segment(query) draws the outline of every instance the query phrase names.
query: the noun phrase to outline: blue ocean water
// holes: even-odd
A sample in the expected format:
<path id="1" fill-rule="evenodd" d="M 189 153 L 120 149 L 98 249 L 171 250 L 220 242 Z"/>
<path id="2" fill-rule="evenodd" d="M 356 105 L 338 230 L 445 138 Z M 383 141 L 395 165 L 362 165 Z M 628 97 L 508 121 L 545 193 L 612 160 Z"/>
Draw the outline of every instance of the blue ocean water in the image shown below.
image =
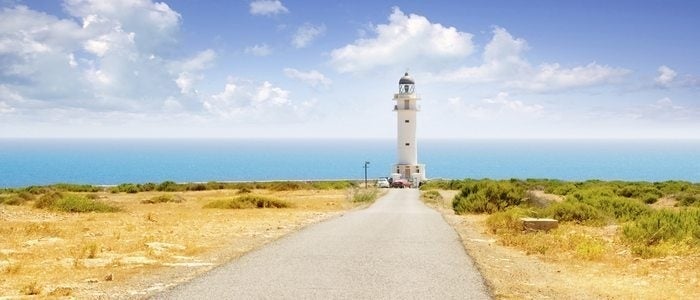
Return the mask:
<path id="1" fill-rule="evenodd" d="M 370 161 L 368 172 L 369 177 L 387 176 L 395 159 L 395 142 L 391 140 L 203 140 L 196 139 L 156 140 L 130 139 L 120 140 L 0 139 L 0 187 L 13 187 L 59 183 L 116 184 L 128 182 L 138 183 L 171 180 L 179 182 L 332 179 L 359 179 L 364 177 L 363 161 Z M 419 145 L 419 160 L 426 165 L 428 178 L 548 178 L 568 180 L 600 179 L 605 180 L 643 180 L 648 181 L 681 180 L 700 182 L 700 140 L 420 140 Z"/>

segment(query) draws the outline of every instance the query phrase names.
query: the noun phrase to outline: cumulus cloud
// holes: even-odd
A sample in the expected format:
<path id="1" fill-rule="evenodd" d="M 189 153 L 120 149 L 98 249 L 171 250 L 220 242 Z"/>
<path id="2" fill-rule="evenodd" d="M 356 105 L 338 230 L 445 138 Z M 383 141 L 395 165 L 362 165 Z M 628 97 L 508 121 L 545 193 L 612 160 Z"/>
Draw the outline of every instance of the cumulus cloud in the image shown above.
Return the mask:
<path id="1" fill-rule="evenodd" d="M 209 97 L 203 101 L 204 108 L 209 112 L 226 119 L 241 122 L 266 122 L 283 123 L 292 121 L 296 121 L 303 118 L 313 106 L 313 102 L 307 101 L 298 104 L 290 99 L 291 91 L 278 87 L 267 81 L 258 84 L 250 81 L 236 80 L 229 80 L 222 91 Z"/>
<path id="2" fill-rule="evenodd" d="M 669 87 L 673 80 L 676 78 L 677 74 L 674 70 L 669 67 L 665 65 L 663 65 L 658 68 L 658 72 L 659 74 L 655 79 L 656 84 L 662 87 Z"/>
<path id="3" fill-rule="evenodd" d="M 381 66 L 414 64 L 416 59 L 427 60 L 441 60 L 464 57 L 472 53 L 474 47 L 472 43 L 472 34 L 461 32 L 453 27 L 447 27 L 437 23 L 431 23 L 426 17 L 414 14 L 406 15 L 398 7 L 394 7 L 388 24 L 381 24 L 371 28 L 375 35 L 371 38 L 361 38 L 350 44 L 332 51 L 330 64 L 340 72 L 359 72 L 369 70 Z"/>
<path id="4" fill-rule="evenodd" d="M 288 9 L 278 0 L 255 0 L 250 3 L 250 13 L 253 15 L 264 15 L 266 16 L 279 14 L 288 12 Z"/>
<path id="5" fill-rule="evenodd" d="M 637 119 L 641 119 L 654 120 L 668 122 L 679 122 L 694 121 L 700 118 L 700 108 L 678 104 L 669 97 L 664 97 L 652 103 L 642 104 L 636 107 L 630 108 L 628 114 Z"/>
<path id="6" fill-rule="evenodd" d="M 296 69 L 292 68 L 285 68 L 284 73 L 287 77 L 305 82 L 313 87 L 328 86 L 332 84 L 332 80 L 328 78 L 323 74 L 318 71 L 313 70 L 306 72 L 300 71 Z"/>
<path id="7" fill-rule="evenodd" d="M 513 87 L 533 91 L 541 92 L 591 86 L 613 82 L 629 73 L 629 70 L 602 65 L 594 62 L 581 66 L 566 68 L 557 63 L 547 63 L 536 66 L 532 66 L 523 56 L 523 52 L 528 49 L 527 42 L 523 39 L 514 37 L 504 28 L 496 27 L 493 31 L 493 36 L 491 40 L 486 46 L 482 58 L 482 64 L 477 66 L 466 66 L 453 70 L 440 72 L 429 76 L 431 81 L 474 83 L 482 83 L 491 82 L 500 83 L 507 87 Z"/>
<path id="8" fill-rule="evenodd" d="M 8 104 L 3 101 L 0 101 L 0 114 L 13 112 L 15 109 Z"/>
<path id="9" fill-rule="evenodd" d="M 307 23 L 298 28 L 292 38 L 292 45 L 296 48 L 303 48 L 309 45 L 312 41 L 321 36 L 325 33 L 326 29 L 324 24 L 319 25 L 315 25 Z"/>
<path id="10" fill-rule="evenodd" d="M 200 72 L 211 67 L 216 57 L 216 52 L 211 49 L 207 49 L 198 53 L 194 56 L 188 59 L 186 59 L 180 62 L 175 62 L 173 68 L 175 72 L 179 72 L 175 81 L 182 94 L 188 94 L 192 92 L 196 92 L 193 88 L 195 83 L 203 79 L 203 76 Z"/>
<path id="11" fill-rule="evenodd" d="M 57 110 L 76 110 L 96 112 L 155 112 L 197 102 L 193 97 L 176 99 L 185 94 L 192 95 L 196 94 L 195 84 L 203 79 L 203 71 L 211 66 L 216 58 L 216 51 L 207 49 L 183 59 L 167 59 L 175 42 L 180 23 L 180 15 L 165 4 L 148 0 L 114 1 L 66 0 L 63 5 L 70 18 L 63 19 L 22 6 L 3 8 L 0 12 L 0 79 L 3 84 L 0 90 L 0 100 L 13 109 L 31 108 L 35 113 L 42 111 L 51 113 Z"/>
<path id="12" fill-rule="evenodd" d="M 451 110 L 462 115 L 477 119 L 487 120 L 499 117 L 507 116 L 511 117 L 515 116 L 519 117 L 538 116 L 544 112 L 544 106 L 537 104 L 529 104 L 519 100 L 512 100 L 508 92 L 499 92 L 493 97 L 484 98 L 477 102 L 464 100 L 460 97 L 455 97 L 449 98 L 447 102 Z"/>
<path id="13" fill-rule="evenodd" d="M 272 54 L 272 49 L 267 44 L 263 44 L 259 45 L 257 44 L 252 46 L 246 47 L 244 51 L 246 54 L 250 54 L 256 56 L 262 56 L 260 57 L 267 56 L 271 54 Z"/>
<path id="14" fill-rule="evenodd" d="M 147 0 L 113 1 L 91 0 L 64 0 L 63 6 L 68 13 L 75 17 L 82 18 L 82 25 L 84 29 L 89 30 L 104 31 L 109 28 L 117 27 L 127 33 L 135 33 L 133 37 L 140 50 L 147 51 L 176 42 L 175 34 L 179 30 L 181 15 L 173 10 L 164 2 L 154 2 Z"/>

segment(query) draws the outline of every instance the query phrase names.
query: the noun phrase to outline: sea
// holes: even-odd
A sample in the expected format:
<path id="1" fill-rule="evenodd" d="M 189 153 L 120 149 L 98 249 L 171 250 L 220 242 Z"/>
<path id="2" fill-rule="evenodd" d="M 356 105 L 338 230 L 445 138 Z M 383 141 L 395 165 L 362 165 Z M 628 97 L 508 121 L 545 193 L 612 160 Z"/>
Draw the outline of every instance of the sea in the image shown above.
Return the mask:
<path id="1" fill-rule="evenodd" d="M 177 182 L 238 181 L 364 179 L 366 161 L 368 179 L 388 176 L 396 159 L 396 143 L 389 139 L 105 139 L 0 139 L 0 188 L 61 183 L 112 185 L 123 183 L 141 183 L 171 180 Z M 592 179 L 605 180 L 649 181 L 678 180 L 700 182 L 700 140 L 428 140 L 418 140 L 419 162 L 426 164 L 427 178 L 461 179 L 466 178 L 518 179 L 541 178 L 580 181 Z"/>

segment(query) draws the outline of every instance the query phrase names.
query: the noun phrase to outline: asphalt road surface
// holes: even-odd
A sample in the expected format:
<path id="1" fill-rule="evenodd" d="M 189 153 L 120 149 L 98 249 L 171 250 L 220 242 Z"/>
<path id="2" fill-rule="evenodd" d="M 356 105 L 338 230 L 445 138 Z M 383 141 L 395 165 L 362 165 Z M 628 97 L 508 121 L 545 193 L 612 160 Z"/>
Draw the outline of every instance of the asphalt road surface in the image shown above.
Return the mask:
<path id="1" fill-rule="evenodd" d="M 419 191 L 414 189 L 393 189 L 369 208 L 350 212 L 340 217 L 314 225 L 283 238 L 189 282 L 178 286 L 153 298 L 158 299 L 490 299 L 482 278 L 465 252 L 457 234 L 443 219 L 439 213 L 425 206 L 419 199 Z"/>

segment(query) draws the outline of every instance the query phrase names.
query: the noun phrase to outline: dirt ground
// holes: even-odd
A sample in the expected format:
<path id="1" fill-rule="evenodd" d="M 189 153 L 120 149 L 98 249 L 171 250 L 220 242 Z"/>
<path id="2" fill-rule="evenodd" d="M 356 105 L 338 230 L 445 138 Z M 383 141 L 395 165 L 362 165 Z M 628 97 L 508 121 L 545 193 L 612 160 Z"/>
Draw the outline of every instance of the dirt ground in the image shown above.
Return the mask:
<path id="1" fill-rule="evenodd" d="M 55 212 L 33 208 L 29 205 L 16 206 L 0 205 L 0 299 L 12 299 L 38 293 L 40 297 L 58 298 L 123 299 L 142 298 L 189 279 L 309 224 L 330 218 L 358 205 L 350 202 L 347 190 L 274 192 L 257 190 L 253 193 L 273 196 L 291 202 L 295 207 L 282 209 L 248 209 L 230 210 L 201 208 L 210 201 L 230 198 L 237 194 L 235 189 L 214 191 L 188 192 L 173 193 L 185 197 L 182 203 L 143 204 L 139 201 L 165 193 L 153 192 L 133 194 L 119 194 L 99 193 L 99 197 L 104 201 L 122 208 L 123 212 L 75 214 Z"/>
<path id="2" fill-rule="evenodd" d="M 123 212 L 75 214 L 54 212 L 23 206 L 0 205 L 0 299 L 16 299 L 35 292 L 42 298 L 134 299 L 143 298 L 185 281 L 307 225 L 336 216 L 358 206 L 349 201 L 351 195 L 346 191 L 305 191 L 283 192 L 257 191 L 253 192 L 285 199 L 294 204 L 294 208 L 226 210 L 201 208 L 210 201 L 235 196 L 236 190 L 175 193 L 185 198 L 184 203 L 141 204 L 140 201 L 164 193 L 115 194 L 100 193 L 102 200 L 120 207 Z M 593 230 L 570 226 L 563 229 L 599 236 L 609 241 L 613 250 L 597 261 L 579 260 L 569 253 L 531 254 L 515 248 L 502 246 L 497 236 L 488 233 L 484 224 L 485 215 L 456 216 L 449 205 L 456 192 L 441 191 L 444 201 L 433 205 L 461 236 L 464 246 L 484 276 L 495 298 L 500 299 L 700 299 L 700 257 L 692 256 L 643 259 L 633 257 L 625 247 L 616 244 L 617 228 L 609 226 Z"/>
<path id="3" fill-rule="evenodd" d="M 501 245 L 497 236 L 489 234 L 484 224 L 487 215 L 456 216 L 451 208 L 451 200 L 457 192 L 451 191 L 441 191 L 444 202 L 434 206 L 455 229 L 459 234 L 467 251 L 473 259 L 485 278 L 495 298 L 500 299 L 700 299 L 700 257 L 694 256 L 642 259 L 633 257 L 625 247 L 616 243 L 617 228 L 609 226 L 585 233 L 606 238 L 614 250 L 598 261 L 589 261 L 577 259 L 568 253 L 560 253 L 544 255 L 536 254 L 528 254 L 521 250 Z M 585 229 L 573 226 L 563 228 L 575 232 L 580 232 Z"/>

